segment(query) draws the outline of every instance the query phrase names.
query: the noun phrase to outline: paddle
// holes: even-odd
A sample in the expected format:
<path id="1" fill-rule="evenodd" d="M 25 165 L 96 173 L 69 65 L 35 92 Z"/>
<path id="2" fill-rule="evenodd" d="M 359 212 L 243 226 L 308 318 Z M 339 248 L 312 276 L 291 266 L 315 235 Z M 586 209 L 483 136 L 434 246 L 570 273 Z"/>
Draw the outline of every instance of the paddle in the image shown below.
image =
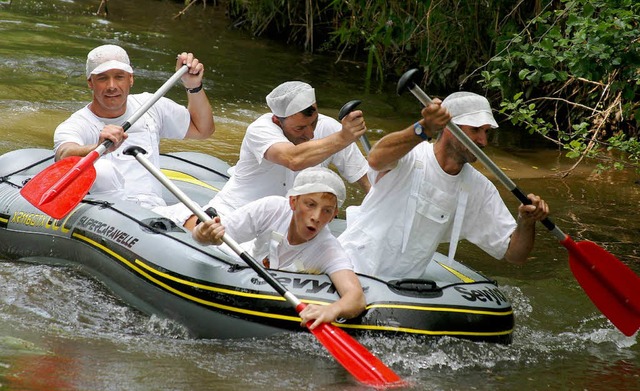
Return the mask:
<path id="1" fill-rule="evenodd" d="M 21 189 L 20 193 L 26 200 L 45 213 L 56 219 L 60 219 L 69 213 L 84 197 L 88 193 L 96 178 L 96 173 L 93 163 L 104 154 L 114 143 L 110 140 L 106 140 L 84 157 L 70 156 L 55 163 L 36 175 Z M 155 92 L 150 99 L 143 104 L 122 126 L 125 132 L 189 70 L 185 64 Z"/>
<path id="2" fill-rule="evenodd" d="M 359 382 L 376 387 L 401 385 L 402 381 L 397 375 L 363 346 L 341 329 L 329 323 L 324 323 L 311 331 L 315 336 L 345 369 L 349 371 Z M 133 156 L 155 177 L 202 221 L 207 221 L 211 219 L 207 214 L 180 189 L 174 184 L 157 168 L 145 157 L 145 151 L 140 147 L 133 146 L 126 149 L 124 153 Z M 225 235 L 222 240 L 235 252 L 262 278 L 278 293 L 284 297 L 299 313 L 307 306 L 289 291 L 258 262 L 249 254 L 242 249 L 233 239 Z"/>
<path id="3" fill-rule="evenodd" d="M 362 102 L 359 100 L 353 100 L 348 102 L 340 109 L 338 117 L 340 121 L 347 115 L 355 109 Z M 359 139 L 364 150 L 365 154 L 368 154 L 371 148 L 369 141 L 364 133 Z"/>
<path id="4" fill-rule="evenodd" d="M 600 311 L 625 335 L 630 336 L 637 332 L 640 326 L 640 278 L 627 266 L 611 254 L 594 243 L 589 241 L 575 242 L 558 228 L 550 219 L 546 218 L 541 222 L 560 242 L 569 251 L 569 265 L 574 276 L 588 296 Z M 524 204 L 532 204 L 526 196 L 506 175 L 458 126 L 450 121 L 447 126 L 454 136 L 482 162 L 500 181 L 506 188 Z M 425 107 L 433 101 L 420 89 L 413 80 L 418 70 L 414 69 L 405 73 L 398 82 L 397 89 L 399 95 L 407 88 Z"/>

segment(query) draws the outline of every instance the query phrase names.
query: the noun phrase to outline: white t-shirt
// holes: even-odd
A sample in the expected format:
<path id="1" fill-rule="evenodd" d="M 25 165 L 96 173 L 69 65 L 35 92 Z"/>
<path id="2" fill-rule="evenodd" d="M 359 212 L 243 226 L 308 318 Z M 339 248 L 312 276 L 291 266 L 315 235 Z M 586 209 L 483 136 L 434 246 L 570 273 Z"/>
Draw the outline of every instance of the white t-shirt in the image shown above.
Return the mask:
<path id="1" fill-rule="evenodd" d="M 281 165 L 271 162 L 264 158 L 266 152 L 274 143 L 290 142 L 285 136 L 281 128 L 272 121 L 273 114 L 269 113 L 261 116 L 248 127 L 241 145 L 239 159 L 234 168 L 233 174 L 223 188 L 207 206 L 213 206 L 223 215 L 248 203 L 266 196 L 275 195 L 285 196 L 288 190 L 292 187 L 294 179 L 297 173 Z M 368 172 L 368 163 L 354 142 L 323 162 L 321 166 L 327 167 L 331 164 L 335 165 L 340 173 L 348 182 L 352 183 L 358 180 Z M 314 139 L 321 139 L 341 130 L 342 125 L 333 118 L 319 114 L 318 121 L 314 134 Z"/>
<path id="2" fill-rule="evenodd" d="M 118 149 L 113 152 L 104 154 L 100 159 L 106 159 L 114 166 L 125 179 L 124 190 L 129 197 L 147 199 L 159 199 L 150 203 L 165 204 L 162 200 L 162 185 L 132 156 L 124 155 L 123 151 L 130 146 L 136 145 L 146 149 L 147 157 L 155 166 L 159 168 L 159 143 L 161 138 L 182 139 L 186 136 L 190 122 L 190 115 L 187 108 L 166 98 L 161 98 L 153 105 L 127 130 L 128 138 Z M 105 125 L 112 124 L 121 125 L 130 118 L 137 109 L 153 95 L 149 93 L 143 93 L 128 96 L 126 113 L 118 118 L 99 118 L 86 106 L 74 113 L 57 127 L 54 134 L 54 151 L 58 149 L 60 145 L 69 142 L 85 145 L 97 144 L 100 132 Z"/>
<path id="3" fill-rule="evenodd" d="M 331 274 L 337 271 L 346 269 L 353 270 L 352 264 L 337 240 L 326 225 L 312 240 L 302 244 L 294 245 L 289 244 L 287 236 L 293 212 L 287 198 L 279 196 L 268 196 L 245 205 L 220 219 L 225 228 L 225 233 L 238 242 L 248 242 L 254 238 L 253 247 L 249 252 L 258 262 L 262 262 L 265 258 L 269 258 L 270 268 L 297 272 L 301 271 L 318 274 L 322 273 Z"/>
<path id="4" fill-rule="evenodd" d="M 504 203 L 494 185 L 484 176 L 470 165 L 465 164 L 460 174 L 453 176 L 445 173 L 438 164 L 433 151 L 433 144 L 422 142 L 400 160 L 397 166 L 376 182 L 359 207 L 350 207 L 347 211 L 347 227 L 338 239 L 353 262 L 356 272 L 386 277 L 421 278 L 439 244 L 449 242 L 459 197 L 463 184 L 468 191 L 468 198 L 459 239 L 467 239 L 495 258 L 502 259 L 509 245 L 510 237 L 516 226 L 516 222 Z"/>

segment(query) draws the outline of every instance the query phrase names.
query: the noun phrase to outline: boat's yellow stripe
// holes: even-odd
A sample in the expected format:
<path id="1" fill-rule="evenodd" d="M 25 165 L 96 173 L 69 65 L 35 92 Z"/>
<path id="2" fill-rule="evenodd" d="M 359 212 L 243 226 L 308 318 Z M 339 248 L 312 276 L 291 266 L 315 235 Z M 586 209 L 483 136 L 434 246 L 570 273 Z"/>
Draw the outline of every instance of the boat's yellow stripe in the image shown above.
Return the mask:
<path id="1" fill-rule="evenodd" d="M 204 182 L 192 176 L 185 173 L 173 170 L 165 169 L 160 169 L 164 174 L 172 180 L 185 182 L 193 184 L 213 190 L 217 192 L 219 189 Z"/>
<path id="2" fill-rule="evenodd" d="M 9 219 L 8 218 L 4 218 L 0 217 L 0 222 L 4 223 L 8 223 Z"/>
<path id="3" fill-rule="evenodd" d="M 454 312 L 474 314 L 484 315 L 503 316 L 508 316 L 513 314 L 513 310 L 509 310 L 500 312 L 493 311 L 473 310 L 456 308 L 442 307 L 411 306 L 411 305 L 383 304 L 372 304 L 374 305 L 367 306 L 366 309 L 377 308 L 390 308 L 407 309 L 419 311 L 431 311 L 450 312 Z"/>
<path id="4" fill-rule="evenodd" d="M 300 318 L 244 309 L 220 304 L 206 300 L 187 294 L 164 283 L 148 273 L 149 272 L 182 284 L 202 289 L 239 296 L 268 300 L 284 301 L 284 297 L 243 292 L 227 289 L 213 287 L 181 279 L 160 271 L 137 259 L 134 264 L 110 249 L 95 241 L 81 234 L 73 233 L 74 237 L 101 249 L 155 284 L 173 293 L 192 301 L 213 307 L 229 311 L 268 318 L 300 322 Z M 400 327 L 332 323 L 343 328 L 400 332 L 427 335 L 493 336 L 512 334 L 512 329 L 503 331 L 493 332 L 442 331 L 434 331 Z M 443 311 L 502 316 L 513 314 L 512 310 L 499 313 L 494 312 L 441 307 L 427 307 L 390 304 L 375 304 L 366 307 L 367 309 L 376 308 L 398 308 L 425 311 Z M 325 304 L 329 303 L 303 300 L 308 303 Z"/>
<path id="5" fill-rule="evenodd" d="M 213 287 L 206 285 L 185 280 L 165 273 L 153 268 L 140 260 L 136 260 L 135 262 L 149 271 L 162 277 L 174 281 L 183 285 L 191 286 L 196 288 L 218 292 L 233 295 L 261 299 L 282 301 L 286 300 L 281 296 L 275 296 L 236 291 L 228 289 Z M 366 309 L 377 308 L 385 308 L 404 309 L 420 311 L 430 311 L 453 312 L 475 314 L 483 315 L 506 316 L 513 314 L 512 310 L 497 312 L 493 311 L 471 310 L 457 308 L 417 306 L 394 304 L 374 304 L 366 307 Z M 329 303 L 323 302 L 304 301 L 308 303 L 315 303 L 321 305 L 326 305 Z"/>
<path id="6" fill-rule="evenodd" d="M 475 282 L 473 279 L 463 274 L 449 266 L 440 262 L 437 262 L 440 266 L 454 275 L 464 282 L 468 283 Z"/>
<path id="7" fill-rule="evenodd" d="M 229 311 L 247 314 L 250 315 L 298 322 L 302 321 L 299 317 L 287 316 L 261 312 L 223 305 L 209 301 L 184 293 L 158 280 L 115 252 L 85 236 L 74 232 L 73 236 L 103 250 L 117 259 L 121 262 L 126 265 L 157 285 L 162 287 L 167 290 L 192 301 L 213 307 Z"/>
<path id="8" fill-rule="evenodd" d="M 136 259 L 135 263 L 143 267 L 149 271 L 164 278 L 169 279 L 180 284 L 211 291 L 227 294 L 246 297 L 269 300 L 286 301 L 282 296 L 278 296 L 259 294 L 244 292 L 221 288 L 214 287 L 182 279 L 165 273 L 153 268 L 149 265 L 140 260 Z"/>
<path id="9" fill-rule="evenodd" d="M 278 296 L 243 292 L 227 289 L 214 287 L 198 283 L 193 282 L 176 277 L 160 271 L 151 267 L 151 266 L 137 259 L 136 263 L 153 273 L 181 284 L 201 289 L 232 295 L 266 300 L 285 301 L 286 299 L 278 294 Z M 309 304 L 327 305 L 330 304 L 322 301 L 306 300 L 301 300 Z"/>
<path id="10" fill-rule="evenodd" d="M 342 328 L 366 330 L 401 332 L 415 334 L 439 336 L 444 335 L 455 336 L 453 335 L 462 336 L 495 336 L 511 334 L 514 329 L 492 332 L 454 331 L 437 331 L 417 329 L 401 327 L 368 325 L 354 324 L 343 324 L 333 323 L 333 324 Z"/>

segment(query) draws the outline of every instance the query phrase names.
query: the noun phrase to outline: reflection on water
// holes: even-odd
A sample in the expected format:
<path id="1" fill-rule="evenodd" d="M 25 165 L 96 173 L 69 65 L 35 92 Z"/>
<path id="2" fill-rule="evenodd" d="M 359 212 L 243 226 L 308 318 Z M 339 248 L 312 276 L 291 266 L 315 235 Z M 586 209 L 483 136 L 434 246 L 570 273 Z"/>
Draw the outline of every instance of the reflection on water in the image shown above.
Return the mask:
<path id="1" fill-rule="evenodd" d="M 180 50 L 192 51 L 206 64 L 205 87 L 213 105 L 218 130 L 211 142 L 173 141 L 162 144 L 163 151 L 198 150 L 235 163 L 245 127 L 267 109 L 263 97 L 283 80 L 302 79 L 315 86 L 321 112 L 335 117 L 345 101 L 361 99 L 372 141 L 415 121 L 420 108 L 411 96 L 397 97 L 391 84 L 378 93 L 364 94 L 364 69 L 353 63 L 334 64 L 334 57 L 303 55 L 280 44 L 254 38 L 227 27 L 223 8 L 211 6 L 177 20 L 171 18 L 183 7 L 179 2 L 150 0 L 109 2 L 110 18 L 94 16 L 99 1 L 24 0 L 0 6 L 0 153 L 24 147 L 50 147 L 54 127 L 91 98 L 82 73 L 86 53 L 95 46 L 109 41 L 127 47 L 136 71 L 135 92 L 156 90 L 173 72 L 173 59 Z M 121 303 L 97 282 L 72 270 L 3 260 L 0 264 L 0 389 L 17 390 L 200 390 L 205 389 L 362 390 L 309 333 L 254 340 L 191 340 L 178 324 L 143 314 Z M 459 257 L 486 275 L 496 278 L 513 303 L 517 323 L 512 346 L 475 343 L 450 338 L 358 337 L 361 342 L 412 384 L 404 389 L 418 390 L 501 389 L 640 389 L 640 352 L 636 337 L 625 338 L 594 308 L 569 271 L 567 251 L 540 226 L 531 262 L 521 268 L 494 260 L 464 242 L 458 249 Z M 524 191 L 540 194 L 552 205 L 554 222 L 576 240 L 594 240 L 640 273 L 638 242 L 640 235 L 640 187 L 636 175 L 619 172 L 594 177 L 589 166 L 581 165 L 568 178 L 560 179 L 556 174 L 571 167 L 556 150 L 522 150 L 535 136 L 515 136 L 509 129 L 501 129 L 486 152 Z M 508 205 L 514 212 L 518 204 L 508 191 L 499 189 Z M 363 195 L 352 186 L 347 204 L 359 203 Z M 184 103 L 184 91 L 176 87 L 167 96 Z"/>

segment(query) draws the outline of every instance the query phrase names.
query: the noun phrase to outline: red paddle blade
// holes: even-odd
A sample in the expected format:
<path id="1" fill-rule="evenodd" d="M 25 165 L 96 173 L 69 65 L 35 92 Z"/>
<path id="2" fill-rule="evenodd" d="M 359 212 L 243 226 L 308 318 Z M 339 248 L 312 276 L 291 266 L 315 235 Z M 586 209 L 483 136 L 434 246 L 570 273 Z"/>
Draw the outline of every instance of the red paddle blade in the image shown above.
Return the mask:
<path id="1" fill-rule="evenodd" d="M 53 164 L 32 178 L 20 191 L 21 195 L 29 202 L 43 212 L 56 219 L 60 219 L 69 213 L 86 195 L 96 179 L 96 171 L 92 164 L 94 160 L 88 161 L 79 157 L 68 157 Z"/>
<path id="2" fill-rule="evenodd" d="M 589 241 L 575 243 L 568 235 L 561 243 L 569 250 L 569 259 L 570 267 L 576 279 L 588 296 L 600 311 L 626 336 L 630 336 L 637 332 L 640 327 L 640 278 L 627 266 L 611 254 L 594 243 Z"/>
<path id="3" fill-rule="evenodd" d="M 341 329 L 328 323 L 323 323 L 311 331 L 316 337 L 344 368 L 348 370 L 358 381 L 369 386 L 380 387 L 400 386 L 404 384 L 400 377 L 354 339 Z"/>

